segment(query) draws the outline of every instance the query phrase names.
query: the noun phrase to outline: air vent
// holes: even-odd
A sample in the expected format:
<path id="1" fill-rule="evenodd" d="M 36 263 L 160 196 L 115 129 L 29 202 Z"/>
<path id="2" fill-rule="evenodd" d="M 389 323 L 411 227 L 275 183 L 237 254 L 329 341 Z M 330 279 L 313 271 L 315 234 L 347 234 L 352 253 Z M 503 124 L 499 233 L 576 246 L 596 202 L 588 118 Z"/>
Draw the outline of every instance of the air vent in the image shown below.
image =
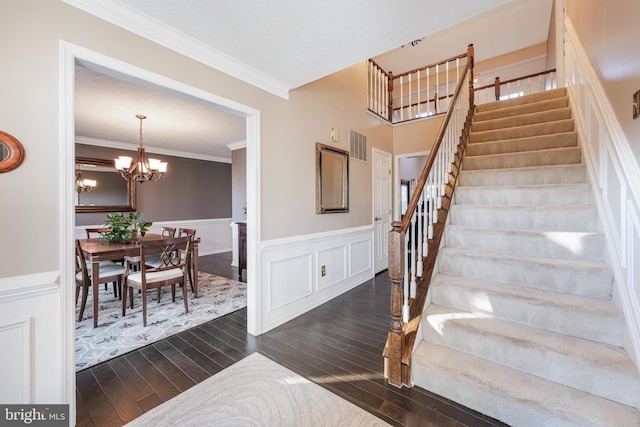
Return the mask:
<path id="1" fill-rule="evenodd" d="M 367 140 L 365 136 L 353 130 L 350 130 L 350 157 L 354 159 L 360 160 L 366 162 L 367 160 Z"/>

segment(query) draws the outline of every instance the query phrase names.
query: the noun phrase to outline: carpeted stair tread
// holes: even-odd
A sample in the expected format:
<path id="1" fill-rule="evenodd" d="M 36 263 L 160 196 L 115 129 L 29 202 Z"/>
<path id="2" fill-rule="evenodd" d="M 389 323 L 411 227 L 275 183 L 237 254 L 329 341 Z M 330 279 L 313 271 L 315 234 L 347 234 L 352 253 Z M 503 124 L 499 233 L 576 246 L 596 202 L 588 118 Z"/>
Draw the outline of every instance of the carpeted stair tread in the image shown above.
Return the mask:
<path id="1" fill-rule="evenodd" d="M 589 205 L 540 206 L 478 205 L 458 205 L 451 205 L 449 216 L 451 224 L 494 227 L 529 228 L 542 228 L 550 230 L 579 231 L 595 231 L 600 229 L 595 206 Z"/>
<path id="2" fill-rule="evenodd" d="M 423 340 L 413 354 L 413 379 L 416 384 L 446 398 L 463 403 L 467 406 L 511 425 L 521 427 L 557 426 L 640 427 L 640 415 L 636 409 L 598 396 L 531 375 L 461 352 Z"/>
<path id="3" fill-rule="evenodd" d="M 624 318 L 612 301 L 562 293 L 541 289 L 519 287 L 493 281 L 489 278 L 484 280 L 469 278 L 443 273 L 434 277 L 431 286 L 432 303 L 461 310 L 490 316 L 511 322 L 615 346 L 621 346 L 623 342 L 623 334 Z"/>
<path id="4" fill-rule="evenodd" d="M 613 276 L 611 270 L 606 264 L 582 261 L 535 257 L 498 253 L 484 252 L 480 253 L 472 250 L 445 247 L 439 250 L 438 268 L 441 273 L 454 275 L 481 280 L 488 280 L 517 287 L 537 289 L 608 300 L 611 298 Z"/>
<path id="5" fill-rule="evenodd" d="M 553 206 L 574 205 L 586 205 L 591 203 L 591 188 L 589 184 L 583 183 L 571 184 L 531 185 L 501 186 L 467 187 L 457 188 L 454 194 L 455 203 L 461 204 L 484 205 L 488 204 L 507 205 L 549 205 Z"/>
<path id="6" fill-rule="evenodd" d="M 525 167 L 555 165 L 576 164 L 581 164 L 581 148 L 576 146 L 574 147 L 543 149 L 528 151 L 512 152 L 479 156 L 470 156 L 465 158 L 463 166 L 465 170 L 494 169 Z"/>
<path id="7" fill-rule="evenodd" d="M 551 134 L 561 132 L 570 132 L 574 130 L 574 123 L 572 119 L 565 119 L 556 121 L 530 125 L 524 126 L 519 126 L 510 128 L 477 132 L 471 132 L 469 136 L 469 141 L 471 144 L 475 143 L 511 139 Z"/>
<path id="8" fill-rule="evenodd" d="M 581 163 L 579 164 L 563 165 L 552 165 L 494 169 L 462 170 L 458 178 L 458 187 L 464 187 L 479 186 L 520 185 L 563 184 L 587 183 L 585 164 Z"/>
<path id="9" fill-rule="evenodd" d="M 483 113 L 489 111 L 500 110 L 504 110 L 519 106 L 528 105 L 554 99 L 568 99 L 566 96 L 566 92 L 565 88 L 557 88 L 559 89 L 550 90 L 528 95 L 506 100 L 496 101 L 478 105 L 476 107 L 477 113 Z"/>
<path id="10" fill-rule="evenodd" d="M 567 119 L 571 119 L 571 112 L 569 106 L 561 108 L 541 111 L 505 117 L 501 117 L 482 121 L 474 121 L 471 128 L 471 132 L 476 132 L 501 129 L 542 123 Z"/>
<path id="11" fill-rule="evenodd" d="M 543 378 L 606 398 L 627 405 L 634 405 L 640 395 L 640 378 L 634 364 L 622 348 L 514 323 L 495 318 L 490 315 L 486 316 L 433 304 L 423 313 L 424 337 L 430 342 L 445 346 Z"/>
<path id="12" fill-rule="evenodd" d="M 480 122 L 488 120 L 491 120 L 502 117 L 508 117 L 560 108 L 567 107 L 569 104 L 567 97 L 558 97 L 560 98 L 555 98 L 522 104 L 509 107 L 483 111 L 482 106 L 479 105 L 474 116 L 474 122 Z"/>
<path id="13" fill-rule="evenodd" d="M 605 242 L 603 234 L 595 232 L 573 231 L 532 230 L 458 225 L 453 223 L 447 226 L 445 234 L 445 243 L 446 247 L 460 248 L 488 252 L 497 252 L 518 255 L 563 259 L 569 259 L 596 262 L 604 262 L 604 252 Z"/>
<path id="14" fill-rule="evenodd" d="M 467 151 L 465 157 L 517 152 L 522 151 L 530 151 L 542 149 L 546 149 L 570 147 L 577 147 L 577 133 L 574 131 L 553 134 L 536 136 L 514 139 L 501 140 L 495 141 L 471 143 L 467 145 Z"/>

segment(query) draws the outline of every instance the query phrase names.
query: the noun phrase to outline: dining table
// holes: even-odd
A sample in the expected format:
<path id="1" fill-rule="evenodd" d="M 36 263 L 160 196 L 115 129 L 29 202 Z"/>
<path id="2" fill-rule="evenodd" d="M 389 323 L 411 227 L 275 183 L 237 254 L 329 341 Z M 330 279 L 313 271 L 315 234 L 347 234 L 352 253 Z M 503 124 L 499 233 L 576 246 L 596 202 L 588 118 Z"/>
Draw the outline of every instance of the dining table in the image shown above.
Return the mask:
<path id="1" fill-rule="evenodd" d="M 87 262 L 91 263 L 93 311 L 93 319 L 94 327 L 98 326 L 98 295 L 99 291 L 98 284 L 100 262 L 107 260 L 111 261 L 123 259 L 126 256 L 136 256 L 140 254 L 140 246 L 138 242 L 141 240 L 162 240 L 167 239 L 159 234 L 147 233 L 143 236 L 130 242 L 121 242 L 111 243 L 101 240 L 100 238 L 80 239 L 80 245 Z M 197 298 L 198 294 L 198 239 L 193 239 L 191 245 L 191 264 L 192 272 L 194 297 Z"/>

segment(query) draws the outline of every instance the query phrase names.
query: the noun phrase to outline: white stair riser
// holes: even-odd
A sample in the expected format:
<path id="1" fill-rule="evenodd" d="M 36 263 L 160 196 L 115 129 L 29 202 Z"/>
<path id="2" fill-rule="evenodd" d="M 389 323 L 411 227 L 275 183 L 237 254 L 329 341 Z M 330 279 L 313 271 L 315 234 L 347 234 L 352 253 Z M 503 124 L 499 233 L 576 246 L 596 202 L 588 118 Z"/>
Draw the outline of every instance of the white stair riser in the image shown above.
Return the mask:
<path id="1" fill-rule="evenodd" d="M 597 262 L 604 262 L 604 251 L 605 243 L 603 234 L 593 233 L 556 231 L 543 231 L 533 232 L 521 230 L 472 228 L 449 225 L 445 231 L 445 243 L 447 247 L 470 249 L 480 251 L 500 252 L 511 254 L 550 258 L 567 259 Z"/>
<path id="2" fill-rule="evenodd" d="M 536 300 L 525 292 L 521 294 L 495 291 L 464 286 L 463 282 L 458 287 L 450 284 L 442 285 L 434 282 L 430 288 L 432 303 L 461 310 L 490 316 L 507 321 L 536 328 L 616 346 L 621 346 L 623 342 L 624 319 L 616 312 L 611 310 L 610 302 L 600 302 L 601 307 L 585 310 L 580 307 L 559 303 L 555 304 L 542 300 Z M 575 299 L 578 303 L 582 299 Z"/>
<path id="3" fill-rule="evenodd" d="M 544 290 L 607 300 L 611 299 L 612 275 L 609 269 L 597 265 L 572 262 L 558 262 L 548 258 L 544 263 L 533 260 L 499 254 L 474 254 L 470 252 L 449 248 L 443 248 L 438 257 L 439 272 L 475 279 L 485 280 L 522 287 Z"/>
<path id="4" fill-rule="evenodd" d="M 583 163 L 574 165 L 566 165 L 503 169 L 489 170 L 462 170 L 459 176 L 457 184 L 458 188 L 462 187 L 483 186 L 500 186 L 554 184 L 563 184 L 586 183 L 586 169 Z"/>
<path id="5" fill-rule="evenodd" d="M 433 343 L 480 357 L 521 371 L 628 405 L 634 405 L 639 393 L 638 376 L 634 366 L 619 347 L 591 344 L 591 341 L 568 338 L 560 334 L 541 331 L 492 318 L 479 318 L 470 313 L 438 306 L 432 306 L 423 314 L 423 338 Z M 573 345 L 578 347 L 578 351 L 564 350 L 565 345 Z M 540 360 L 546 361 L 541 365 Z"/>
<path id="6" fill-rule="evenodd" d="M 476 132 L 508 128 L 519 126 L 523 126 L 567 119 L 571 119 L 571 112 L 569 107 L 514 116 L 497 118 L 496 119 L 481 121 L 474 121 L 471 128 L 471 132 Z"/>
<path id="7" fill-rule="evenodd" d="M 586 184 L 574 184 L 572 185 L 533 186 L 499 187 L 484 187 L 472 188 L 460 187 L 454 192 L 455 203 L 460 204 L 483 205 L 491 204 L 496 205 L 552 205 L 556 206 L 571 205 L 588 205 L 591 201 L 590 185 Z"/>
<path id="8" fill-rule="evenodd" d="M 547 149 L 573 147 L 577 147 L 577 133 L 573 132 L 562 133 L 525 138 L 468 144 L 466 150 L 466 156 L 473 156 L 497 154 Z"/>
<path id="9" fill-rule="evenodd" d="M 581 163 L 581 151 L 579 147 L 571 147 L 567 148 L 560 148 L 527 152 L 498 154 L 494 155 L 474 156 L 465 157 L 463 168 L 467 170 L 494 169 L 556 165 L 571 164 L 577 164 Z"/>
<path id="10" fill-rule="evenodd" d="M 550 208 L 511 206 L 453 205 L 450 210 L 449 215 L 450 223 L 462 225 L 494 227 L 528 228 L 554 230 L 577 231 L 595 231 L 599 229 L 596 209 L 592 206 L 559 206 Z"/>

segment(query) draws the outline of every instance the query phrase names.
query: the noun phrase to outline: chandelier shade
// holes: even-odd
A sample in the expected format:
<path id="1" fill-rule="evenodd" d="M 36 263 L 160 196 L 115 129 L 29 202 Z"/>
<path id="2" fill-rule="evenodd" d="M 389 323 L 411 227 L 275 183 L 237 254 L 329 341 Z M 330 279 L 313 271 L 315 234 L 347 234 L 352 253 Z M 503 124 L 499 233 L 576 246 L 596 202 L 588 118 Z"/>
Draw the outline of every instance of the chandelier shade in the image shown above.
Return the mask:
<path id="1" fill-rule="evenodd" d="M 95 188 L 97 184 L 97 180 L 83 178 L 82 172 L 76 170 L 76 175 L 75 180 L 76 190 L 78 193 L 91 191 Z"/>
<path id="2" fill-rule="evenodd" d="M 167 168 L 167 163 L 159 160 L 147 157 L 143 144 L 142 135 L 142 124 L 146 116 L 142 115 L 135 115 L 140 121 L 140 138 L 136 158 L 134 159 L 128 156 L 120 156 L 115 159 L 115 163 L 116 169 L 120 171 L 121 175 L 125 180 L 138 182 L 141 183 L 149 181 L 156 182 L 165 175 Z"/>

